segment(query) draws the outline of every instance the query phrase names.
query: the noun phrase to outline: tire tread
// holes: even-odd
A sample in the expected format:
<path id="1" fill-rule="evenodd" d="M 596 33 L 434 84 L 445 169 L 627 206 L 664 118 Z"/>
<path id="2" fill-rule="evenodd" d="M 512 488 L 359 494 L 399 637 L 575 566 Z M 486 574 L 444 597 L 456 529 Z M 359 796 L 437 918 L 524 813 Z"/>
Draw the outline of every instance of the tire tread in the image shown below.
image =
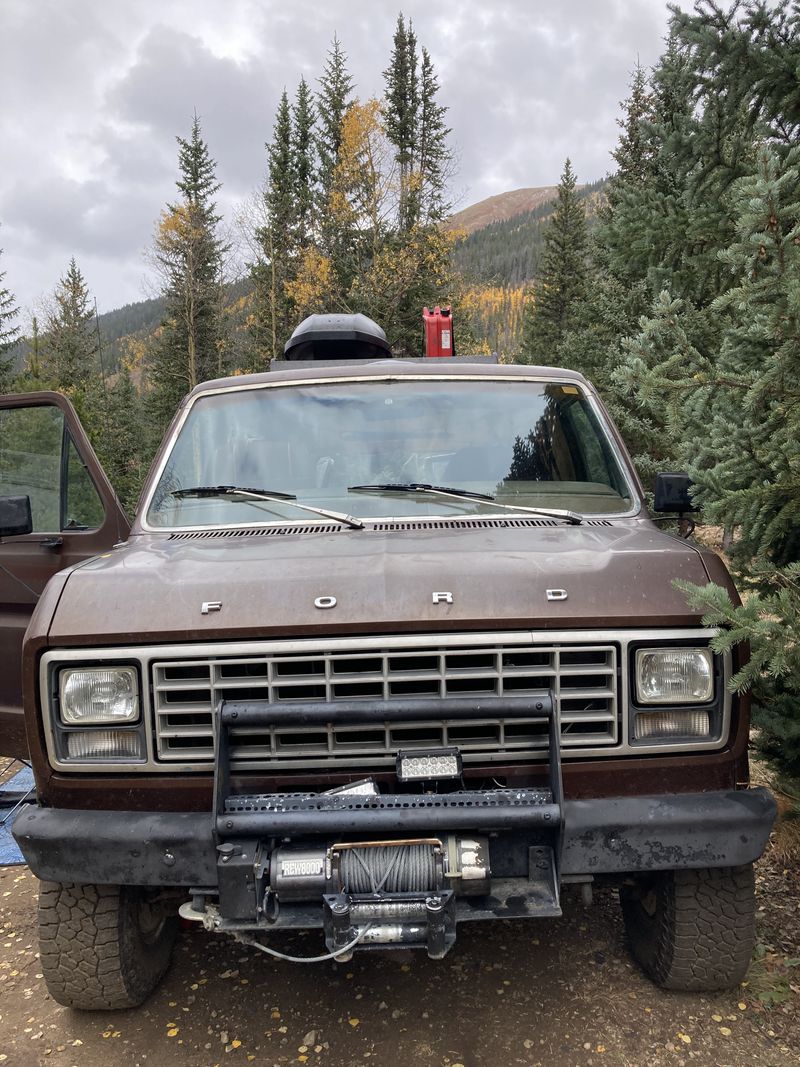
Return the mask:
<path id="1" fill-rule="evenodd" d="M 656 884 L 656 912 L 652 918 L 646 914 L 638 897 L 630 892 L 622 894 L 623 913 L 632 953 L 648 975 L 660 986 L 667 989 L 700 992 L 730 989 L 740 983 L 747 972 L 755 944 L 755 903 L 753 866 L 749 864 L 739 867 L 678 870 L 660 876 Z"/>
<path id="2" fill-rule="evenodd" d="M 163 975 L 169 963 L 176 925 L 173 920 L 167 923 L 163 937 L 147 951 L 135 935 L 130 922 L 131 892 L 127 887 L 41 882 L 39 899 L 39 934 L 41 967 L 48 989 L 54 999 L 65 1006 L 87 1010 L 106 1010 L 133 1007 L 142 1003 Z"/>

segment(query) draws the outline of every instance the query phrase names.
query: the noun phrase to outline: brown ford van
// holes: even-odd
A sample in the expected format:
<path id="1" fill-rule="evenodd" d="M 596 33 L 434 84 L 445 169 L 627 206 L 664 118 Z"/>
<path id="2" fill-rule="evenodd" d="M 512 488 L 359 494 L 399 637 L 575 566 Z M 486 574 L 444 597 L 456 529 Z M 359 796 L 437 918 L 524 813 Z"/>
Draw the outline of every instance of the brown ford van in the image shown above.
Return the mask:
<path id="1" fill-rule="evenodd" d="M 417 946 L 438 959 L 452 948 L 461 922 L 558 916 L 565 885 L 618 884 L 632 952 L 653 980 L 667 988 L 710 990 L 732 986 L 746 973 L 754 938 L 753 863 L 763 851 L 775 810 L 767 791 L 748 788 L 748 703 L 728 688 L 737 657 L 713 651 L 713 632 L 689 611 L 674 579 L 734 587 L 719 557 L 656 526 L 624 445 L 589 382 L 567 370 L 448 361 L 365 361 L 327 366 L 309 364 L 201 384 L 184 401 L 153 464 L 131 531 L 66 400 L 50 393 L 0 399 L 1 751 L 18 751 L 24 736 L 13 720 L 22 703 L 38 798 L 13 828 L 27 861 L 40 880 L 41 965 L 54 998 L 78 1008 L 116 1008 L 141 1003 L 167 968 L 179 914 L 208 930 L 275 952 L 274 930 L 320 928 L 320 956 L 345 961 L 354 952 Z"/>

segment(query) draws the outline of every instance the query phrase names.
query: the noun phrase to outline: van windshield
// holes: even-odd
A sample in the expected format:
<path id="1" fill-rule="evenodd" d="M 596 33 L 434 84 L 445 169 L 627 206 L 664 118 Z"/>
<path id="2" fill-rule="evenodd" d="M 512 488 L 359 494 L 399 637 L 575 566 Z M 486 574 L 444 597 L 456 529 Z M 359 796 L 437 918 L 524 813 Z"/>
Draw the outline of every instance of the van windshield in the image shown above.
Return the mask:
<path id="1" fill-rule="evenodd" d="M 427 377 L 421 380 L 335 381 L 323 384 L 249 388 L 200 397 L 192 406 L 171 449 L 146 513 L 149 526 L 173 528 L 307 521 L 288 501 L 180 494 L 196 487 L 236 486 L 292 495 L 299 502 L 364 518 L 412 517 L 502 514 L 492 501 L 427 494 L 353 491 L 352 487 L 421 484 L 449 487 L 493 496 L 504 505 L 566 509 L 588 516 L 629 512 L 634 500 L 605 428 L 577 385 L 519 380 L 454 380 Z"/>

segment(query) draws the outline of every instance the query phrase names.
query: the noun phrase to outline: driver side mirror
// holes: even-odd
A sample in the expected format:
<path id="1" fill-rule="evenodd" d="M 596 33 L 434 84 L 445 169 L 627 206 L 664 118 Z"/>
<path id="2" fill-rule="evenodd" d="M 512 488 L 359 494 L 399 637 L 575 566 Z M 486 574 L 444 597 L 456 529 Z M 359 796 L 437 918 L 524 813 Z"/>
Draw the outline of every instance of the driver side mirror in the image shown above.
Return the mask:
<path id="1" fill-rule="evenodd" d="M 0 537 L 6 537 L 24 535 L 32 532 L 33 526 L 30 499 L 28 495 L 23 496 L 8 496 L 0 497 Z"/>
<path id="2" fill-rule="evenodd" d="M 693 483 L 689 475 L 683 472 L 677 473 L 658 473 L 655 480 L 654 511 L 682 513 L 683 514 L 698 510 L 691 500 L 691 490 Z"/>

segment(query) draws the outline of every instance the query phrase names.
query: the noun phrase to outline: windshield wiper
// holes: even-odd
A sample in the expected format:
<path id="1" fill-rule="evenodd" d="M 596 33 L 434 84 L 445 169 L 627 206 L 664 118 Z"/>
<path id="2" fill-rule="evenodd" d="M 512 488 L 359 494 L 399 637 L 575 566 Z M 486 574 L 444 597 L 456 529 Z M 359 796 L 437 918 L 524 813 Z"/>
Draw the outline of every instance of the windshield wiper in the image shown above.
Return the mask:
<path id="1" fill-rule="evenodd" d="M 348 492 L 374 492 L 425 493 L 462 499 L 493 503 L 495 507 L 516 512 L 529 513 L 544 517 L 559 518 L 576 525 L 582 523 L 582 516 L 569 510 L 536 508 L 498 503 L 495 496 L 444 486 L 437 486 L 425 483 L 386 483 L 382 484 L 348 486 Z"/>
<path id="2" fill-rule="evenodd" d="M 356 529 L 361 529 L 365 526 L 361 520 L 346 514 L 298 502 L 295 495 L 276 491 L 227 485 L 201 486 L 175 490 L 169 494 L 179 499 L 186 498 L 221 498 L 282 503 L 288 503 L 294 507 L 335 520 Z"/>
<path id="3" fill-rule="evenodd" d="M 383 484 L 372 484 L 356 485 L 348 487 L 348 492 L 379 492 L 383 491 L 390 492 L 418 492 L 423 493 L 427 492 L 483 501 L 494 501 L 494 497 L 488 494 L 480 493 L 443 486 L 436 486 L 425 483 L 385 483 Z"/>

